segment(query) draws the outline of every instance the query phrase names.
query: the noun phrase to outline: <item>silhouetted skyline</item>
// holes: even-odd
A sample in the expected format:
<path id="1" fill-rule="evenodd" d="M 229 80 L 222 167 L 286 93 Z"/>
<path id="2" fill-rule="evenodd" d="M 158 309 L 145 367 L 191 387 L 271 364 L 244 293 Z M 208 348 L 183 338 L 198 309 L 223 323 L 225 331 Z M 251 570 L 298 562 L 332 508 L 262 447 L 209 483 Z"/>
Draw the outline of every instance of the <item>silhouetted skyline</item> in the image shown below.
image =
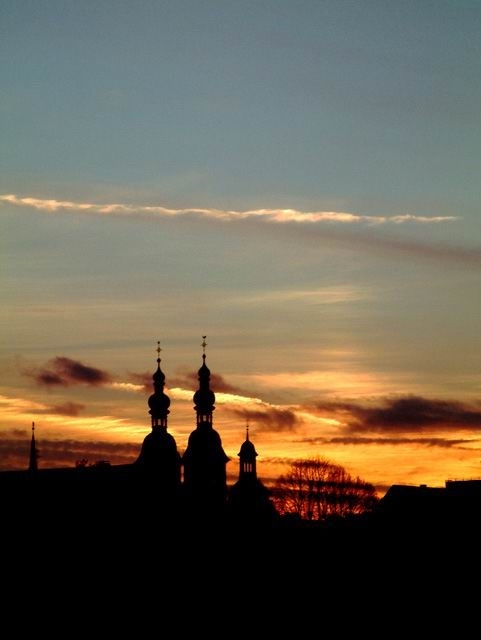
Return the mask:
<path id="1" fill-rule="evenodd" d="M 199 2 L 125 3 L 101 0 L 94 4 L 43 2 L 38 5 L 4 0 L 1 11 L 2 103 L 0 175 L 1 310 L 0 399 L 0 469 L 25 468 L 34 422 L 41 466 L 73 466 L 80 459 L 126 464 L 138 456 L 138 445 L 149 431 L 144 402 L 150 390 L 149 356 L 159 339 L 171 403 L 168 428 L 183 455 L 195 417 L 191 402 L 202 335 L 207 335 L 217 419 L 226 456 L 235 459 L 247 423 L 258 450 L 262 478 L 268 481 L 284 472 L 293 460 L 323 456 L 377 486 L 381 493 L 394 483 L 444 485 L 445 479 L 481 477 L 478 440 L 481 427 L 479 301 L 481 296 L 479 206 L 479 42 L 481 7 L 467 0 L 409 3 L 267 0 L 261 3 Z"/>

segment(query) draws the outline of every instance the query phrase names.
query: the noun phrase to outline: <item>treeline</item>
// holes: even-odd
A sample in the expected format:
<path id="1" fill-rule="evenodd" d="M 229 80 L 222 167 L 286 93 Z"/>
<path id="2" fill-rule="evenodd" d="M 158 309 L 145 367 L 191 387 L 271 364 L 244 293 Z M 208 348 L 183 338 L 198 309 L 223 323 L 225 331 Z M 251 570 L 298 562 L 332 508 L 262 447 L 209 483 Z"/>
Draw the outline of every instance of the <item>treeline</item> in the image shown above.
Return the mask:
<path id="1" fill-rule="evenodd" d="M 272 499 L 278 513 L 282 516 L 294 516 L 302 520 L 323 522 L 333 519 L 342 518 L 369 513 L 375 509 L 379 501 L 374 485 L 365 481 L 358 477 L 351 476 L 345 468 L 326 459 L 316 458 L 315 459 L 297 460 L 292 463 L 288 473 L 279 477 L 275 482 L 272 492 Z"/>

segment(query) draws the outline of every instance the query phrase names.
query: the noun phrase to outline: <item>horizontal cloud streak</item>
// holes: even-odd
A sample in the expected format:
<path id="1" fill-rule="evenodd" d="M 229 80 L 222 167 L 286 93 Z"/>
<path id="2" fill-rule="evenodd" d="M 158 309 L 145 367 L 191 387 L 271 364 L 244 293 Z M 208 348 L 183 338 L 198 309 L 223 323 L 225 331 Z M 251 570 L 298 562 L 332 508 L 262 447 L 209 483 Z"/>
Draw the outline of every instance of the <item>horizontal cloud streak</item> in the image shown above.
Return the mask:
<path id="1" fill-rule="evenodd" d="M 348 212 L 319 211 L 307 212 L 291 209 L 262 209 L 239 211 L 208 208 L 190 208 L 176 209 L 159 206 L 147 206 L 119 203 L 103 204 L 23 197 L 12 194 L 0 195 L 0 204 L 28 208 L 51 214 L 65 212 L 73 214 L 89 214 L 94 216 L 135 217 L 160 221 L 169 219 L 200 220 L 240 225 L 257 230 L 260 225 L 269 229 L 271 238 L 291 241 L 294 236 L 305 244 L 318 247 L 320 239 L 328 240 L 341 248 L 369 251 L 371 257 L 378 254 L 390 256 L 394 253 L 419 259 L 447 262 L 456 267 L 481 266 L 481 249 L 477 247 L 467 247 L 428 242 L 405 238 L 385 237 L 384 231 L 414 226 L 428 228 L 460 220 L 461 216 L 426 216 L 409 214 L 389 216 L 359 215 Z"/>
<path id="2" fill-rule="evenodd" d="M 85 408 L 84 404 L 72 402 L 71 401 L 60 405 L 54 405 L 51 407 L 51 411 L 56 414 L 74 417 L 79 415 Z"/>
<path id="3" fill-rule="evenodd" d="M 139 445 L 124 442 L 116 443 L 111 443 L 100 441 L 82 441 L 71 439 L 37 439 L 37 446 L 42 466 L 46 468 L 63 467 L 74 467 L 79 460 L 86 460 L 91 464 L 101 460 L 107 460 L 112 464 L 124 464 L 133 463 L 139 452 Z M 23 438 L 18 430 L 0 434 L 0 458 L 5 468 L 27 468 L 30 442 L 30 435 L 26 432 Z"/>
<path id="4" fill-rule="evenodd" d="M 265 405 L 262 410 L 240 410 L 232 409 L 231 412 L 236 415 L 245 419 L 247 423 L 255 422 L 258 431 L 267 431 L 271 432 L 290 431 L 295 430 L 302 422 L 299 416 L 293 411 L 289 409 L 283 409 Z"/>
<path id="5" fill-rule="evenodd" d="M 380 402 L 378 406 L 369 406 L 348 402 L 324 402 L 317 405 L 318 411 L 333 413 L 347 425 L 351 433 L 373 432 L 390 434 L 394 432 L 400 433 L 453 430 L 460 430 L 481 431 L 481 410 L 479 406 L 469 406 L 461 402 L 423 398 L 419 396 L 411 395 L 402 397 L 388 398 Z"/>
<path id="6" fill-rule="evenodd" d="M 190 371 L 181 371 L 171 377 L 169 375 L 167 387 L 178 387 L 195 390 L 199 387 L 198 372 Z M 211 372 L 210 379 L 210 385 L 215 393 L 236 394 L 243 393 L 242 390 L 226 382 L 223 376 Z"/>
<path id="7" fill-rule="evenodd" d="M 0 195 L 0 202 L 22 207 L 27 207 L 47 212 L 54 213 L 61 211 L 105 215 L 132 215 L 147 214 L 162 217 L 171 217 L 191 215 L 226 221 L 249 219 L 256 219 L 276 223 L 327 223 L 356 224 L 361 223 L 371 225 L 416 223 L 429 224 L 433 223 L 450 222 L 460 218 L 456 216 L 417 216 L 410 214 L 391 216 L 371 216 L 359 215 L 347 212 L 318 211 L 314 212 L 306 212 L 290 209 L 264 209 L 241 211 L 201 208 L 174 209 L 158 206 L 140 206 L 117 203 L 107 204 L 86 203 L 48 199 L 41 199 L 30 197 L 19 197 L 14 194 Z"/>
<path id="8" fill-rule="evenodd" d="M 343 445 L 403 445 L 418 445 L 428 447 L 474 449 L 470 445 L 479 443 L 479 439 L 450 438 L 432 437 L 355 437 L 348 436 L 344 438 L 343 436 L 330 438 L 324 437 L 303 439 L 304 443 L 312 445 L 340 444 Z"/>

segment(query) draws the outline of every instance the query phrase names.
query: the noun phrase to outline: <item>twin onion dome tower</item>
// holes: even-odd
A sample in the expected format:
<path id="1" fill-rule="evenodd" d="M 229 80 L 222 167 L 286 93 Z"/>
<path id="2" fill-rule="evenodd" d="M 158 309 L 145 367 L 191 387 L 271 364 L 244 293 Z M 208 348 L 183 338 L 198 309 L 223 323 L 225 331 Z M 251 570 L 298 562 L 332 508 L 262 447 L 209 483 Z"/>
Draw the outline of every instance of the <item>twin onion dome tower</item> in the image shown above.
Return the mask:
<path id="1" fill-rule="evenodd" d="M 206 336 L 202 336 L 202 363 L 197 372 L 198 386 L 192 396 L 197 423 L 188 438 L 185 450 L 180 454 L 175 438 L 168 430 L 168 420 L 171 410 L 171 400 L 165 391 L 166 377 L 161 368 L 161 343 L 157 342 L 157 367 L 152 376 L 153 391 L 148 399 L 151 429 L 142 441 L 138 457 L 132 463 L 113 465 L 104 460 L 92 465 L 83 464 L 64 468 L 42 468 L 38 461 L 35 424 L 32 429 L 28 470 L 4 472 L 0 474 L 0 497 L 6 497 L 13 521 L 23 522 L 21 514 L 35 514 L 44 521 L 69 523 L 77 530 L 80 513 L 87 514 L 84 520 L 86 527 L 104 525 L 109 531 L 121 527 L 134 533 L 154 530 L 191 531 L 193 526 L 209 527 L 211 523 L 232 525 L 236 528 L 272 526 L 279 519 L 270 497 L 270 492 L 257 477 L 256 468 L 257 453 L 246 428 L 246 438 L 239 450 L 239 470 L 237 480 L 229 485 L 227 481 L 226 466 L 230 459 L 224 450 L 220 435 L 213 425 L 216 398 L 211 386 L 211 373 L 206 363 Z"/>
<path id="2" fill-rule="evenodd" d="M 196 428 L 191 432 L 183 456 L 179 453 L 175 439 L 168 431 L 168 416 L 170 412 L 170 399 L 164 390 L 166 377 L 161 368 L 160 341 L 157 347 L 157 368 L 153 375 L 153 392 L 148 399 L 149 413 L 151 417 L 151 432 L 144 438 L 139 456 L 134 464 L 139 473 L 147 478 L 153 489 L 166 500 L 181 502 L 186 509 L 216 513 L 228 507 L 239 516 L 249 513 L 259 515 L 270 510 L 268 491 L 257 478 L 256 465 L 257 452 L 249 437 L 248 427 L 246 427 L 246 439 L 239 450 L 239 478 L 231 488 L 227 486 L 226 466 L 230 459 L 224 451 L 220 435 L 213 427 L 213 413 L 215 409 L 215 394 L 211 387 L 211 372 L 206 363 L 206 336 L 202 336 L 202 364 L 197 373 L 198 387 L 193 396 L 194 409 L 196 413 Z"/>

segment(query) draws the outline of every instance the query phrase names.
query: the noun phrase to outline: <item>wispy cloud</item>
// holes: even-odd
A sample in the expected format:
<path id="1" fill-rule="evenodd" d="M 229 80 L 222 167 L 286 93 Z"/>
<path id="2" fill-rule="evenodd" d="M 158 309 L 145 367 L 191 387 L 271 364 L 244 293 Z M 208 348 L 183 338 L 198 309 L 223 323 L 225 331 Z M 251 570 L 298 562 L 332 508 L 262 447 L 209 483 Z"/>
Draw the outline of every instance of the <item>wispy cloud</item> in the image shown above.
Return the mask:
<path id="1" fill-rule="evenodd" d="M 27 207 L 50 213 L 65 212 L 87 213 L 97 215 L 147 215 L 162 217 L 193 216 L 226 221 L 237 221 L 247 219 L 256 219 L 274 223 L 329 223 L 378 225 L 389 224 L 399 225 L 409 223 L 431 224 L 455 221 L 459 216 L 420 216 L 409 214 L 390 216 L 368 216 L 345 212 L 321 211 L 307 212 L 291 209 L 262 209 L 241 211 L 206 208 L 173 209 L 160 206 L 145 206 L 117 203 L 104 204 L 66 201 L 51 199 L 42 199 L 31 197 L 20 197 L 14 194 L 2 194 L 0 198 L 0 202 L 20 207 Z"/>
<path id="2" fill-rule="evenodd" d="M 204 208 L 195 207 L 176 209 L 153 205 L 139 205 L 120 203 L 103 204 L 18 196 L 14 194 L 2 194 L 0 198 L 0 204 L 31 209 L 50 214 L 65 213 L 96 216 L 129 217 L 161 221 L 167 219 L 202 220 L 224 224 L 239 225 L 259 231 L 259 225 L 270 231 L 270 236 L 290 241 L 295 237 L 307 245 L 318 247 L 321 240 L 327 240 L 342 248 L 358 251 L 362 248 L 372 256 L 397 254 L 424 260 L 448 262 L 457 267 L 481 265 L 481 249 L 475 246 L 467 247 L 421 241 L 407 238 L 385 237 L 385 231 L 414 226 L 427 228 L 460 220 L 460 216 L 422 215 L 406 214 L 389 216 L 381 215 L 363 215 L 342 211 L 303 211 L 292 209 L 260 209 L 240 211 L 226 209 Z"/>
<path id="3" fill-rule="evenodd" d="M 8 397 L 4 395 L 0 395 L 0 407 L 3 415 L 8 416 L 20 414 L 24 414 L 28 415 L 37 412 L 42 412 L 48 407 L 45 404 L 27 399 L 15 397 Z"/>
<path id="4" fill-rule="evenodd" d="M 473 449 L 473 444 L 478 445 L 479 439 L 474 438 L 470 439 L 466 438 L 418 437 L 407 437 L 403 436 L 397 437 L 364 437 L 341 436 L 337 437 L 327 437 L 305 438 L 301 442 L 312 445 L 330 445 L 334 444 L 349 445 L 381 445 L 385 446 L 390 445 L 398 446 L 411 445 L 418 445 L 426 447 L 438 447 L 448 449 L 452 448 Z"/>
<path id="5" fill-rule="evenodd" d="M 78 415 L 85 409 L 85 405 L 81 403 L 76 403 L 70 401 L 60 405 L 53 405 L 51 409 L 52 412 L 61 415 L 69 416 L 73 417 Z"/>
<path id="6" fill-rule="evenodd" d="M 297 302 L 315 305 L 328 304 L 336 304 L 367 299 L 371 295 L 367 288 L 362 289 L 344 286 L 331 286 L 314 289 L 305 290 L 293 289 L 271 290 L 258 293 L 234 293 L 230 295 L 229 302 L 240 306 L 244 305 L 261 304 L 265 303 L 270 306 L 274 304 L 282 305 L 286 303 Z"/>

